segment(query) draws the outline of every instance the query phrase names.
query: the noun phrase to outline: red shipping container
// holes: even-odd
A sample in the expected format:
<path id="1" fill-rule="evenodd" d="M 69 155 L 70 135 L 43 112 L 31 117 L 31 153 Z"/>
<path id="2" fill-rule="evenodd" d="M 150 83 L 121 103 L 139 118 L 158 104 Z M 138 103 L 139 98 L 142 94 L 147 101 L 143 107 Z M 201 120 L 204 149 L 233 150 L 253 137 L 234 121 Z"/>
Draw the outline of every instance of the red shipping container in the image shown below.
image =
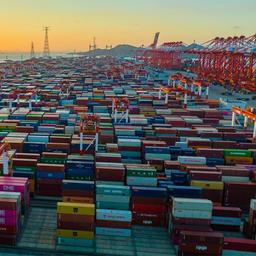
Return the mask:
<path id="1" fill-rule="evenodd" d="M 221 255 L 222 253 L 223 247 L 222 245 L 208 244 L 201 243 L 199 240 L 197 243 L 187 243 L 183 242 L 179 244 L 179 252 L 184 253 L 188 253 L 191 255 L 196 255 L 194 254 L 203 255 Z M 181 255 L 183 255 L 182 253 Z"/>
<path id="2" fill-rule="evenodd" d="M 131 228 L 131 222 L 117 221 L 100 220 L 96 220 L 96 226 L 99 227 L 117 228 L 127 229 Z"/>
<path id="3" fill-rule="evenodd" d="M 158 205 L 165 205 L 166 201 L 166 198 L 149 197 L 142 197 L 132 196 L 131 199 L 131 203 L 134 204 L 141 204 Z"/>
<path id="4" fill-rule="evenodd" d="M 223 248 L 227 250 L 235 250 L 240 251 L 255 252 L 256 254 L 256 240 L 247 239 L 241 238 L 229 238 L 225 237 L 224 240 L 224 246 Z"/>
<path id="5" fill-rule="evenodd" d="M 166 206 L 164 205 L 157 205 L 141 204 L 132 204 L 132 211 L 143 213 L 161 213 L 165 212 L 166 208 Z"/>
<path id="6" fill-rule="evenodd" d="M 214 232 L 207 232 L 189 231 L 181 231 L 180 236 L 181 242 L 184 243 L 196 243 L 200 242 L 202 244 L 208 244 L 223 245 L 224 239 L 224 237 L 222 233 Z"/>
<path id="7" fill-rule="evenodd" d="M 203 189 L 202 192 L 202 198 L 210 200 L 215 203 L 220 203 L 220 204 L 222 203 L 223 195 L 223 190 L 207 189 Z"/>
<path id="8" fill-rule="evenodd" d="M 242 210 L 240 208 L 236 207 L 226 207 L 218 206 L 214 206 L 213 209 L 212 215 L 215 216 L 229 217 L 240 218 L 242 213 Z"/>
<path id="9" fill-rule="evenodd" d="M 12 246 L 16 245 L 17 240 L 17 236 L 16 235 L 0 234 L 0 244 L 3 244 Z"/>
<path id="10" fill-rule="evenodd" d="M 190 174 L 191 180 L 196 180 L 213 181 L 221 181 L 222 177 L 222 176 L 221 172 L 212 172 L 196 171 L 190 171 Z"/>
<path id="11" fill-rule="evenodd" d="M 74 221 L 70 222 L 64 221 L 66 222 L 58 220 L 57 223 L 57 228 L 62 229 L 80 230 L 93 231 L 94 229 L 94 223 L 85 223 Z"/>
<path id="12" fill-rule="evenodd" d="M 201 226 L 210 226 L 211 224 L 211 220 L 209 219 L 203 219 L 187 218 L 178 218 L 172 217 L 171 222 L 172 220 L 173 225 L 190 225 L 194 226 L 192 225 Z"/>
<path id="13" fill-rule="evenodd" d="M 133 210 L 132 215 L 132 224 L 135 225 L 155 226 L 165 226 L 166 217 L 165 214 L 160 213 L 156 214 L 152 213 L 142 213 L 134 212 Z"/>

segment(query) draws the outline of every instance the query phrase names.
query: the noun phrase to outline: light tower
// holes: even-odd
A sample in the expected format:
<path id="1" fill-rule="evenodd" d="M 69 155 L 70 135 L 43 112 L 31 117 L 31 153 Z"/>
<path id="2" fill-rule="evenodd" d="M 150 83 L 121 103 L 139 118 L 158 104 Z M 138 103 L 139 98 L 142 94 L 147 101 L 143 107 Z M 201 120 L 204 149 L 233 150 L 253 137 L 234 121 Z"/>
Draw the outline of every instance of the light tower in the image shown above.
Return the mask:
<path id="1" fill-rule="evenodd" d="M 49 47 L 48 34 L 49 27 L 45 27 L 44 29 L 45 33 L 44 46 L 43 57 L 50 57 L 50 51 Z"/>
<path id="2" fill-rule="evenodd" d="M 97 38 L 93 37 L 93 44 L 91 45 L 90 43 L 89 48 L 90 52 L 92 50 L 96 50 L 97 46 L 96 45 L 96 39 Z"/>
<path id="3" fill-rule="evenodd" d="M 34 45 L 33 41 L 31 44 L 31 48 L 30 57 L 31 59 L 35 58 Z"/>

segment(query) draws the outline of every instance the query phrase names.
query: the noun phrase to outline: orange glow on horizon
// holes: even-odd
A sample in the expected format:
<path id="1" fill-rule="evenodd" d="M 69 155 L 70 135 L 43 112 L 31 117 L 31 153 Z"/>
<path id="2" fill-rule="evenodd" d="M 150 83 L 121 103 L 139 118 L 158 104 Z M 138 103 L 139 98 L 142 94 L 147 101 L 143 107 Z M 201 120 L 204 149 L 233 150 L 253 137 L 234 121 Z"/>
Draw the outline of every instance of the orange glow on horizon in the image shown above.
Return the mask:
<path id="1" fill-rule="evenodd" d="M 54 52 L 75 51 L 87 51 L 95 35 L 98 48 L 103 48 L 107 45 L 130 44 L 137 46 L 150 44 L 153 40 L 154 32 L 160 31 L 160 43 L 167 41 L 182 41 L 189 44 L 194 41 L 202 43 L 211 39 L 216 36 L 251 35 L 255 33 L 256 15 L 256 0 L 244 0 L 242 5 L 240 0 L 192 0 L 112 0 L 8 0 L 1 0 L 0 19 L 1 24 L 0 29 L 1 38 L 0 45 L 0 52 L 30 52 L 31 41 L 34 41 L 35 52 L 42 52 L 43 48 L 44 35 L 43 26 L 50 26 L 49 37 L 50 51 Z"/>

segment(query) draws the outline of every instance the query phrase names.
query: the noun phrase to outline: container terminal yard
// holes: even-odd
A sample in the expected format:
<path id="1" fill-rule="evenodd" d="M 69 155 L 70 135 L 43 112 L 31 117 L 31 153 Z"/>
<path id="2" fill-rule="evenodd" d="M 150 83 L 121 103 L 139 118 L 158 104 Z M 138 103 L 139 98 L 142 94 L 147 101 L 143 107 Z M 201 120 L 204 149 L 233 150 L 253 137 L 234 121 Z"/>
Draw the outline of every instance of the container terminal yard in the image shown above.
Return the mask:
<path id="1" fill-rule="evenodd" d="M 0 199 L 1 228 L 0 233 L 1 253 L 31 255 L 164 255 L 228 255 L 256 255 L 256 130 L 253 92 L 255 87 L 255 55 L 246 51 L 238 58 L 252 59 L 244 62 L 244 71 L 248 76 L 237 75 L 230 66 L 234 61 L 224 62 L 229 73 L 216 70 L 214 66 L 203 72 L 204 54 L 209 55 L 206 49 L 199 53 L 197 61 L 188 65 L 182 60 L 181 53 L 174 42 L 157 47 L 156 42 L 150 46 L 137 52 L 136 58 L 93 57 L 47 58 L 34 58 L 24 61 L 8 61 L 0 64 L 1 76 L 0 114 L 1 158 Z M 240 38 L 233 39 L 246 41 L 249 50 L 256 37 Z M 210 63 L 217 59 L 212 46 Z M 236 58 L 236 50 L 227 57 Z M 224 43 L 222 52 L 227 51 Z M 223 78 L 224 74 L 232 79 Z"/>

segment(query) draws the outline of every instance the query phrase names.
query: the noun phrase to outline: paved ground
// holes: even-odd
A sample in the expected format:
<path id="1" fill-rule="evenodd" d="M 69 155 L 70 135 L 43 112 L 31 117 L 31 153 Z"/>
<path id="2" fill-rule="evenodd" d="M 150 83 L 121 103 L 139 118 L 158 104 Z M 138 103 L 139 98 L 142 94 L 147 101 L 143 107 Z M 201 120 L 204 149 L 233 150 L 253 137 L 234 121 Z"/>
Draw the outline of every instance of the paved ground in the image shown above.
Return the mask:
<path id="1" fill-rule="evenodd" d="M 243 94 L 238 93 L 234 92 L 233 91 L 232 94 L 223 95 L 223 93 L 231 93 L 231 91 L 230 91 L 226 89 L 222 86 L 218 85 L 211 85 L 209 92 L 209 98 L 212 99 L 217 99 L 221 98 L 223 99 L 242 100 L 246 101 L 249 106 L 251 107 L 255 107 L 256 105 L 256 100 L 252 99 L 252 97 L 256 97 L 256 94 L 251 93 Z M 178 72 L 177 71 L 164 71 L 160 73 L 155 72 L 151 69 L 149 70 L 154 78 L 154 76 L 158 76 L 161 80 L 162 78 L 166 83 L 167 81 L 169 76 L 174 74 Z M 182 73 L 184 76 L 191 77 L 196 77 L 196 75 L 192 73 L 184 72 L 180 72 L 178 73 Z"/>
<path id="2" fill-rule="evenodd" d="M 162 228 L 152 227 L 135 226 L 131 229 L 133 234 L 131 238 L 114 237 L 106 236 L 96 236 L 95 247 L 90 248 L 59 246 L 55 244 L 56 230 L 56 209 L 54 208 L 31 207 L 31 210 L 16 248 L 10 248 L 10 251 L 0 250 L 0 256 L 31 255 L 31 256 L 38 255 L 77 255 L 75 256 L 94 254 L 100 255 L 145 256 L 174 256 L 175 254 L 174 249 L 171 243 L 166 229 Z"/>

